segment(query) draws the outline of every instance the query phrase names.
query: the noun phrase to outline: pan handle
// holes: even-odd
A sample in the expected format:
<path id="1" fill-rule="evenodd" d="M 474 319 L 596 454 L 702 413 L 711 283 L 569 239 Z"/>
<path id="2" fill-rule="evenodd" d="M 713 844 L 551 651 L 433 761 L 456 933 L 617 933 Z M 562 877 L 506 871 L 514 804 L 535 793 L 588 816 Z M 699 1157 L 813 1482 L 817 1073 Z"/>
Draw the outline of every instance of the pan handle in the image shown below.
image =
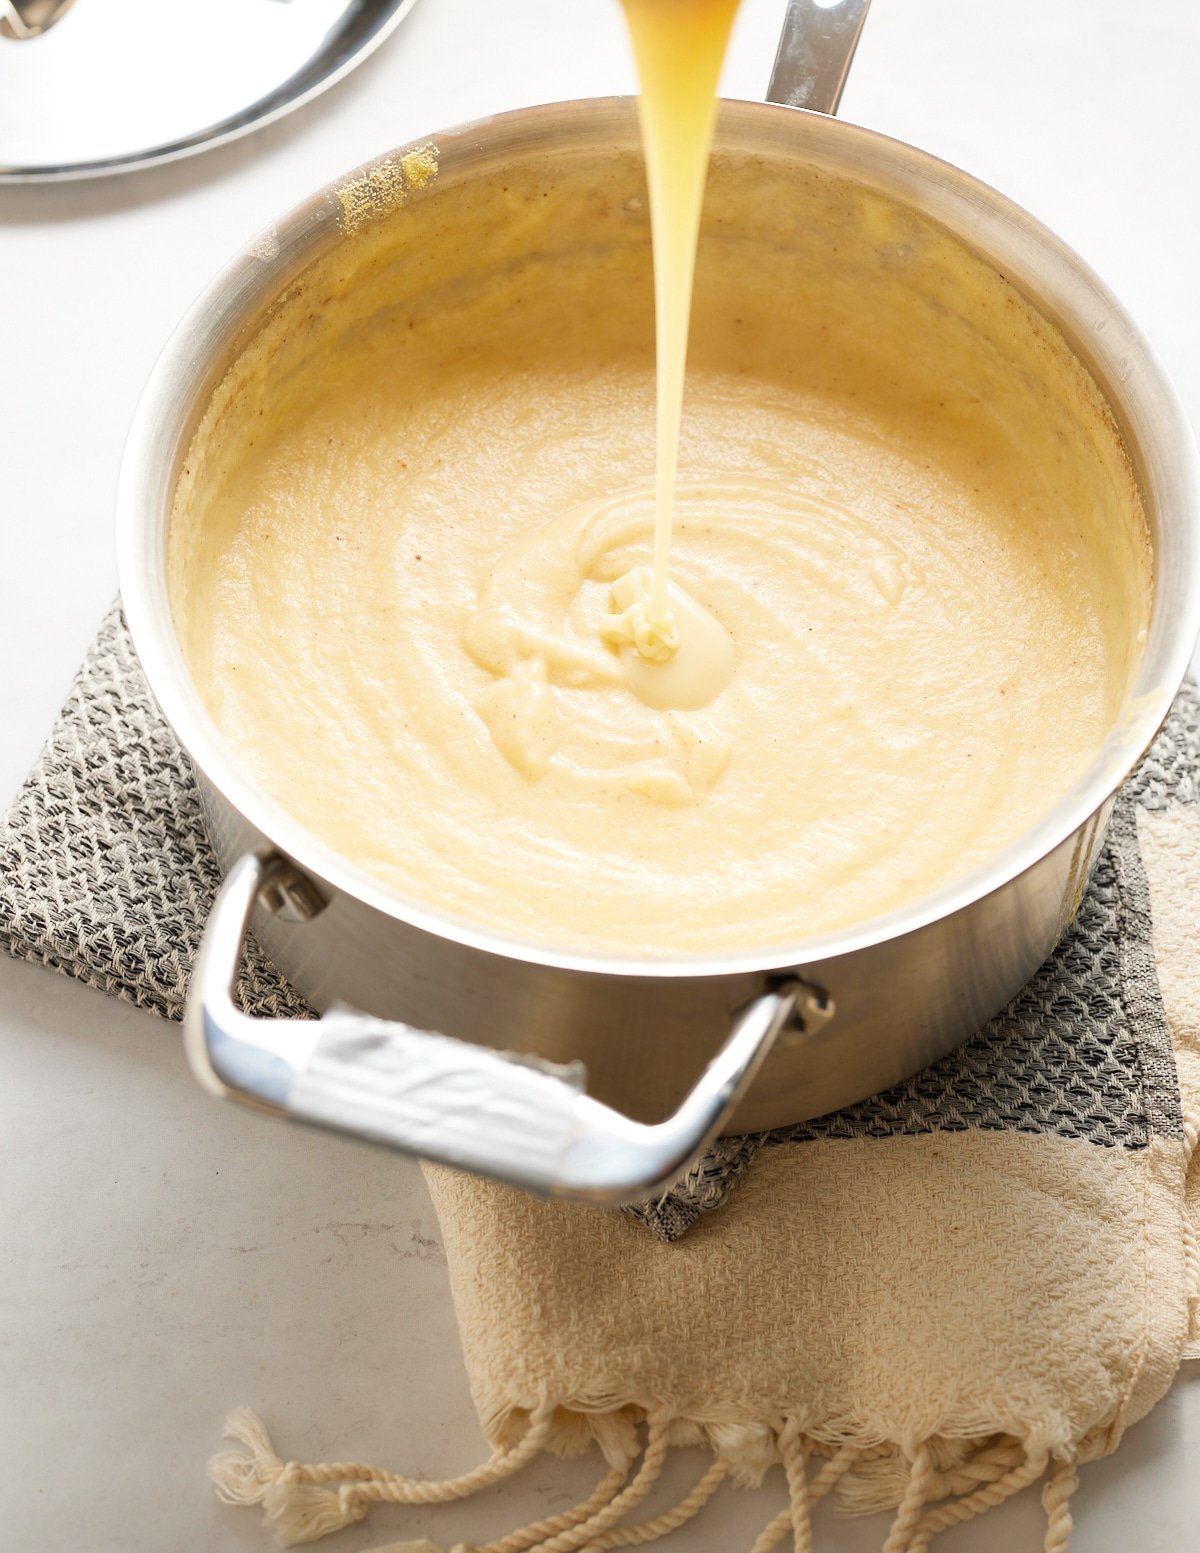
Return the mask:
<path id="1" fill-rule="evenodd" d="M 239 1010 L 232 997 L 253 907 L 296 897 L 294 869 L 279 854 L 244 855 L 229 873 L 214 903 L 196 960 L 184 1018 L 185 1043 L 192 1070 L 209 1091 L 273 1114 L 312 1123 L 525 1187 L 542 1195 L 614 1205 L 642 1200 L 667 1187 L 716 1136 L 785 1026 L 801 1035 L 825 1023 L 833 1011 L 827 996 L 794 978 L 780 979 L 736 1013 L 729 1037 L 672 1117 L 654 1126 L 637 1123 L 586 1095 L 583 1064 L 564 1066 L 501 1052 L 337 1006 L 318 1020 L 253 1018 Z"/>
<path id="2" fill-rule="evenodd" d="M 766 101 L 835 116 L 871 0 L 788 0 L 786 16 L 766 97 Z"/>

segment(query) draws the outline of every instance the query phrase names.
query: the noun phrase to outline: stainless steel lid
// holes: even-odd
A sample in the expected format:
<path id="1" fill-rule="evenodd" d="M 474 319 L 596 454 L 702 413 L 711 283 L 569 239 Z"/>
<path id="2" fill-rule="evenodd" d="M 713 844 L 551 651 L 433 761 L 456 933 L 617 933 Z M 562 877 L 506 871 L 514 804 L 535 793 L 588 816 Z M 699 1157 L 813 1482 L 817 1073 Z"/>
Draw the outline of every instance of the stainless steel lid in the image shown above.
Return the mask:
<path id="1" fill-rule="evenodd" d="M 126 0 L 0 0 L 0 182 L 69 179 L 109 174 L 191 154 L 244 134 L 297 108 L 345 75 L 393 31 L 415 0 Z"/>

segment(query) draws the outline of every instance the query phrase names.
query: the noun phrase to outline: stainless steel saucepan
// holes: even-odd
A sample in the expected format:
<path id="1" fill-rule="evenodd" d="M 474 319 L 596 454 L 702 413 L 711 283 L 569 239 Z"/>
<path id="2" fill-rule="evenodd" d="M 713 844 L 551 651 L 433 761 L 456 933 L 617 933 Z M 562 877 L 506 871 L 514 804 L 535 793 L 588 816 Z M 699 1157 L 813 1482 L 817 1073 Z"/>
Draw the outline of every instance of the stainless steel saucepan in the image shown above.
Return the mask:
<path id="1" fill-rule="evenodd" d="M 119 571 L 127 619 L 150 685 L 196 769 L 209 831 L 227 877 L 207 927 L 186 1013 L 186 1039 L 195 1070 L 214 1092 L 553 1194 L 614 1204 L 660 1189 L 720 1131 L 758 1129 L 825 1113 L 902 1079 L 959 1043 L 1008 1002 L 1048 955 L 1078 905 L 1118 787 L 1148 747 L 1181 682 L 1200 623 L 1200 480 L 1192 437 L 1173 391 L 1139 328 L 1079 258 L 1030 216 L 987 186 L 920 151 L 832 118 L 866 0 L 792 0 L 769 103 L 724 105 L 713 157 L 851 180 L 955 234 L 1002 275 L 1067 342 L 1105 395 L 1140 487 L 1154 548 L 1154 598 L 1148 637 L 1124 710 L 1090 767 L 1029 831 L 991 862 L 933 896 L 849 930 L 771 950 L 646 961 L 528 944 L 400 897 L 330 851 L 253 786 L 225 745 L 193 686 L 173 623 L 167 583 L 167 534 L 174 490 L 191 437 L 225 371 L 298 276 L 345 241 L 344 180 L 315 195 L 237 257 L 189 312 L 154 369 L 131 430 L 119 491 Z M 574 155 L 635 157 L 638 141 L 633 103 L 601 99 L 523 110 L 438 135 L 438 175 L 427 208 L 523 164 Z M 277 965 L 325 1016 L 316 1021 L 263 1021 L 239 1013 L 231 993 L 253 913 L 257 935 Z"/>

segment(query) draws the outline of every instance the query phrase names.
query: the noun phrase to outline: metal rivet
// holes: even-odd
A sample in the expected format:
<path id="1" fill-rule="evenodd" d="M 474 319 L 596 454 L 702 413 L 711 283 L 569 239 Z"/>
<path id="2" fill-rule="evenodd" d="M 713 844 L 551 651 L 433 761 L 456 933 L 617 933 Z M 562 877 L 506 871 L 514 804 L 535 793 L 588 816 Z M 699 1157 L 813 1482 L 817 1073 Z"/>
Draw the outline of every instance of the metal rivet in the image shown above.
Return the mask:
<path id="1" fill-rule="evenodd" d="M 281 859 L 275 870 L 259 890 L 259 901 L 271 913 L 292 922 L 307 922 L 317 916 L 327 905 L 325 897 L 309 878 Z"/>

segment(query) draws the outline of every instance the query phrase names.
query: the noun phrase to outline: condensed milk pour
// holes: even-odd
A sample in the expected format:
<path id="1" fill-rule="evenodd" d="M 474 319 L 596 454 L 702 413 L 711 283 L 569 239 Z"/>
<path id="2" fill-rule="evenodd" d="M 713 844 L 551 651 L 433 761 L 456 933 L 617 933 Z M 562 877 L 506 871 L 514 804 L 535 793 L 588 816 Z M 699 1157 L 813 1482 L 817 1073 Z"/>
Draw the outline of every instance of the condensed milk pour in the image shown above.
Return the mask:
<path id="1" fill-rule="evenodd" d="M 654 255 L 657 372 L 656 502 L 653 570 L 632 569 L 613 585 L 614 615 L 604 624 L 605 639 L 621 645 L 631 689 L 651 706 L 693 708 L 705 705 L 726 685 L 733 671 L 733 643 L 717 620 L 669 580 L 669 564 L 691 301 L 702 201 L 717 104 L 716 89 L 739 0 L 622 0 L 632 37 L 641 86 L 639 110 L 647 167 Z"/>
<path id="2" fill-rule="evenodd" d="M 610 610 L 600 624 L 600 636 L 615 649 L 622 679 L 641 703 L 660 711 L 696 711 L 710 704 L 732 679 L 735 643 L 719 620 L 669 576 L 691 298 L 702 202 L 717 104 L 716 89 L 739 0 L 622 0 L 630 29 L 642 91 L 639 104 L 650 198 L 655 290 L 657 380 L 656 459 L 652 566 L 636 565 L 612 581 Z M 478 662 L 498 673 L 497 683 L 480 699 L 479 708 L 504 756 L 530 778 L 541 775 L 557 747 L 557 721 L 550 685 L 567 671 L 571 684 L 616 682 L 606 661 L 566 649 L 561 639 L 545 639 L 535 653 L 517 653 L 504 621 L 511 619 L 512 597 L 500 579 L 526 578 L 536 569 L 546 585 L 557 570 L 567 589 L 578 588 L 600 558 L 594 546 L 588 546 L 590 567 L 561 566 L 570 541 L 588 534 L 602 512 L 582 509 L 552 529 L 559 544 L 547 545 L 545 533 L 504 558 L 492 572 L 464 640 Z M 691 800 L 697 792 L 688 779 L 634 774 L 631 784 L 646 795 L 670 802 Z M 709 738 L 710 753 L 721 766 L 720 739 Z M 555 600 L 560 614 L 570 602 L 560 595 Z"/>

